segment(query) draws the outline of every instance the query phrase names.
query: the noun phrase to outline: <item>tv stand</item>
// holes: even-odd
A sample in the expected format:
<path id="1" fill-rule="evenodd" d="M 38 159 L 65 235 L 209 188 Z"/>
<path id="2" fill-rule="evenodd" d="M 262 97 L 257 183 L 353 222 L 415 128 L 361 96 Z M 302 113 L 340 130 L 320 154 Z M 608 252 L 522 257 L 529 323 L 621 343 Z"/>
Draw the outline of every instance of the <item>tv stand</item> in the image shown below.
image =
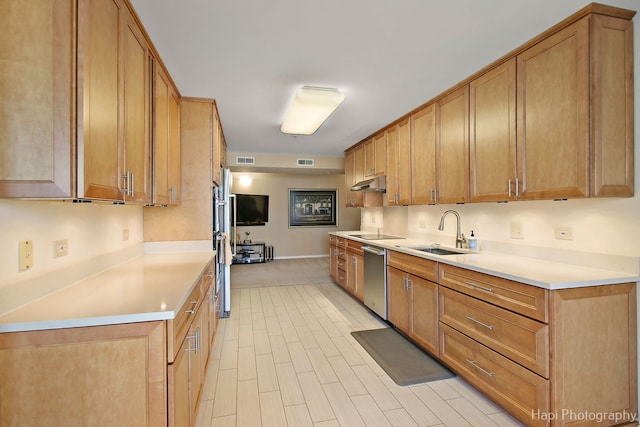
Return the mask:
<path id="1" fill-rule="evenodd" d="M 236 254 L 233 259 L 233 264 L 240 264 L 263 263 L 266 261 L 266 246 L 265 242 L 259 242 L 254 242 L 248 243 L 240 242 L 236 243 Z"/>

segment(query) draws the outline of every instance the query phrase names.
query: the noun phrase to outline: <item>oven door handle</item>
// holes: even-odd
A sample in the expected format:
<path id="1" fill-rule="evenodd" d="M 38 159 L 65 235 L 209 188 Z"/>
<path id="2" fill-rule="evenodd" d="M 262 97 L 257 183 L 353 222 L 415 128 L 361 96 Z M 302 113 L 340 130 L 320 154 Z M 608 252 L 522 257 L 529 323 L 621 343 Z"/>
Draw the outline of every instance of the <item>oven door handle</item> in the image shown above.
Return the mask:
<path id="1" fill-rule="evenodd" d="M 365 252 L 367 252 L 376 255 L 381 256 L 385 254 L 385 249 L 375 248 L 377 247 L 366 246 L 362 246 L 362 250 Z"/>

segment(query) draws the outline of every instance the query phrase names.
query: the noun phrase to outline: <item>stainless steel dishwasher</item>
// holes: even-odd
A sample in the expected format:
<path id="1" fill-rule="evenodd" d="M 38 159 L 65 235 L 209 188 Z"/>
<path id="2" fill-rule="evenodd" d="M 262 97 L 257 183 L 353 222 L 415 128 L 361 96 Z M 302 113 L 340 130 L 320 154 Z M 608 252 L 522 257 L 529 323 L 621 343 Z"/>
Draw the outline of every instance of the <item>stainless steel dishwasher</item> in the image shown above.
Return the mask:
<path id="1" fill-rule="evenodd" d="M 386 280 L 386 249 L 370 245 L 366 245 L 361 247 L 364 253 L 364 304 L 383 319 L 387 320 L 387 303 Z"/>

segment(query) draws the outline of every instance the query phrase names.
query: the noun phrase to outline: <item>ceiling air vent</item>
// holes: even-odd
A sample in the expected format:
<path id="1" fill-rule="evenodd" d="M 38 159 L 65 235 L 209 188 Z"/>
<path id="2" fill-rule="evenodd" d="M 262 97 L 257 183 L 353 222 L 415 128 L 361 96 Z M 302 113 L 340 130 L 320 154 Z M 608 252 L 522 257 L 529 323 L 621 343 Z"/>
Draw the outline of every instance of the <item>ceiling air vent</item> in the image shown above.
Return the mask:
<path id="1" fill-rule="evenodd" d="M 255 157 L 236 157 L 236 164 L 239 165 L 255 165 Z"/>
<path id="2" fill-rule="evenodd" d="M 313 167 L 314 165 L 314 159 L 297 159 L 297 166 L 300 167 Z"/>

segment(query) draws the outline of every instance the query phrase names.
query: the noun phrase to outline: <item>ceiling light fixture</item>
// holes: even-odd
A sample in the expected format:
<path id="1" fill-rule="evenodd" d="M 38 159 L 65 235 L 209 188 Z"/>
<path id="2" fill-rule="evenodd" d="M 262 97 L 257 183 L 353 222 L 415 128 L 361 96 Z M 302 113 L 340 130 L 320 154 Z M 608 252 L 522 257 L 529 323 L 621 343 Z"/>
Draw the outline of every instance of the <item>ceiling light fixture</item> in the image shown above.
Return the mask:
<path id="1" fill-rule="evenodd" d="M 288 134 L 305 135 L 310 135 L 314 133 L 345 99 L 345 94 L 336 89 L 305 86 L 298 89 L 280 129 L 282 133 Z"/>

